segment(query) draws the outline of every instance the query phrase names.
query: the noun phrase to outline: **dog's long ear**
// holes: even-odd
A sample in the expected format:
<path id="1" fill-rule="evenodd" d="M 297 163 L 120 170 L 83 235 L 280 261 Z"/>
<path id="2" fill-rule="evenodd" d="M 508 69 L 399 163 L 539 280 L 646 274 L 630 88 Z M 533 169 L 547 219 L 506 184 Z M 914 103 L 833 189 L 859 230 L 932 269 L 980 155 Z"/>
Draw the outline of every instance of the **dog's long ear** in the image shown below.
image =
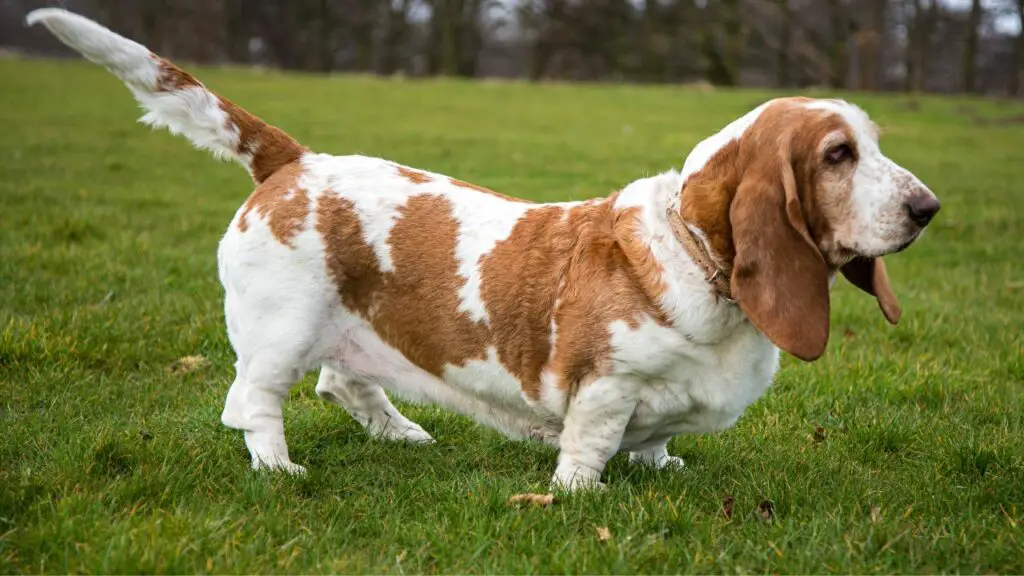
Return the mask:
<path id="1" fill-rule="evenodd" d="M 876 297 L 880 308 L 887 321 L 894 325 L 898 324 L 901 314 L 901 307 L 891 288 L 886 268 L 881 258 L 858 257 L 840 269 L 841 273 L 854 285 L 866 292 Z"/>
<path id="2" fill-rule="evenodd" d="M 811 239 L 800 203 L 789 149 L 784 145 L 778 156 L 767 155 L 754 161 L 743 174 L 730 210 L 733 239 L 736 252 L 731 281 L 732 292 L 742 309 L 758 329 L 780 348 L 805 361 L 815 360 L 823 354 L 828 340 L 830 310 L 828 268 L 821 254 Z"/>

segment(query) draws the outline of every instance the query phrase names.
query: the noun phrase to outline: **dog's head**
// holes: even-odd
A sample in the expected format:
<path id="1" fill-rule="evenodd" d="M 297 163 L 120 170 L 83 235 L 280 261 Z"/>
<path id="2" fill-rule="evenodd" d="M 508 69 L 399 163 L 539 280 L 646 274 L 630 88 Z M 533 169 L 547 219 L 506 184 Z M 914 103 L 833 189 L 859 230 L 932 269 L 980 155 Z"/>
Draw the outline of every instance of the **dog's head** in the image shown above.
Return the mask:
<path id="1" fill-rule="evenodd" d="M 861 109 L 844 101 L 789 98 L 770 101 L 695 148 L 697 170 L 688 158 L 682 198 L 683 219 L 704 231 L 713 249 L 732 263 L 731 287 L 733 295 L 752 322 L 779 347 L 804 360 L 814 360 L 824 352 L 829 332 L 829 282 L 837 270 L 858 287 L 875 296 L 885 317 L 895 325 L 901 312 L 880 257 L 909 247 L 940 208 L 936 196 L 911 173 L 883 155 L 878 144 L 879 130 Z"/>

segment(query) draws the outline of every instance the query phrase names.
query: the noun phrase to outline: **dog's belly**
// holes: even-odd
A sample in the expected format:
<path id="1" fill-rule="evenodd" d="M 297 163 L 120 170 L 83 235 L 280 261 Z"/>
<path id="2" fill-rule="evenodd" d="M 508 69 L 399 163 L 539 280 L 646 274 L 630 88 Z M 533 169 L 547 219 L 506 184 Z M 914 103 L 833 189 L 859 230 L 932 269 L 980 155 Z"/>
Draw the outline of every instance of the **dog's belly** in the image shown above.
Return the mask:
<path id="1" fill-rule="evenodd" d="M 512 438 L 532 438 L 556 445 L 561 428 L 560 423 L 544 419 L 525 400 L 518 380 L 509 374 L 492 353 L 487 359 L 472 360 L 461 366 L 447 366 L 440 378 L 411 363 L 403 354 L 386 343 L 360 319 L 349 316 L 344 321 L 348 326 L 327 352 L 325 363 L 346 376 L 377 384 L 402 398 L 413 402 L 439 405 L 471 418 L 483 425 L 494 428 Z"/>

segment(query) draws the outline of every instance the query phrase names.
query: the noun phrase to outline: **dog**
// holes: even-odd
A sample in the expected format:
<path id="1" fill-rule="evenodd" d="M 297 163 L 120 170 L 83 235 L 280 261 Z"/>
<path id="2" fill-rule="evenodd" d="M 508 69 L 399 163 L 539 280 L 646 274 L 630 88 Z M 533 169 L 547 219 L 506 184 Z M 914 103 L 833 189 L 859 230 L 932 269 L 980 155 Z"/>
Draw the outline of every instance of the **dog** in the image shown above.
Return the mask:
<path id="1" fill-rule="evenodd" d="M 321 367 L 316 393 L 344 408 L 374 436 L 426 444 L 433 437 L 394 408 L 385 389 L 413 401 L 441 404 L 511 437 L 537 439 L 560 449 L 552 484 L 566 491 L 597 486 L 608 458 L 627 450 L 631 462 L 660 468 L 684 464 L 666 451 L 668 440 L 681 433 L 707 433 L 728 428 L 769 387 L 778 368 L 780 349 L 808 362 L 822 356 L 829 338 L 830 289 L 838 272 L 876 299 L 885 318 L 894 325 L 902 314 L 881 258 L 913 244 L 940 207 L 938 199 L 920 180 L 880 152 L 877 128 L 860 108 L 843 101 L 784 97 L 766 102 L 694 147 L 680 170 L 637 180 L 605 198 L 549 204 L 530 203 L 455 179 L 376 158 L 319 154 L 211 91 L 192 76 L 142 46 L 87 19 L 60 9 L 39 9 L 27 15 L 27 24 L 44 24 L 58 39 L 123 80 L 146 112 L 142 121 L 186 137 L 196 146 L 244 165 L 257 187 L 232 220 L 217 250 L 228 336 L 238 360 L 221 419 L 226 426 L 242 430 L 254 467 L 304 472 L 288 455 L 281 407 L 290 388 L 309 369 Z"/>

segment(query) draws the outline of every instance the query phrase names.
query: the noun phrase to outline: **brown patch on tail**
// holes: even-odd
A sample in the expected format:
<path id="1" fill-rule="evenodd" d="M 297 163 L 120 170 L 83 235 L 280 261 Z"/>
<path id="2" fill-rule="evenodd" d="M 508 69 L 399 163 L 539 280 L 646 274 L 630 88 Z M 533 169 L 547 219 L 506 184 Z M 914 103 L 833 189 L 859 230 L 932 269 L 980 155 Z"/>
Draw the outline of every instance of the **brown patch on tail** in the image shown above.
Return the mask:
<path id="1" fill-rule="evenodd" d="M 252 177 L 256 183 L 262 183 L 283 167 L 297 161 L 306 150 L 294 139 L 282 130 L 266 123 L 245 110 L 207 88 L 193 76 L 166 60 L 154 55 L 153 58 L 158 61 L 161 72 L 157 82 L 157 90 L 167 92 L 189 88 L 200 88 L 209 92 L 219 101 L 220 108 L 228 115 L 230 125 L 237 127 L 239 138 L 236 152 L 240 155 L 250 157 L 249 168 Z"/>
<path id="2" fill-rule="evenodd" d="M 295 161 L 277 171 L 256 188 L 246 203 L 237 223 L 239 230 L 243 232 L 248 231 L 248 217 L 254 211 L 267 220 L 267 224 L 274 237 L 284 245 L 291 247 L 291 239 L 301 231 L 310 210 L 310 200 L 306 190 L 298 187 L 298 180 L 302 172 L 301 166 Z"/>
<path id="3" fill-rule="evenodd" d="M 283 131 L 266 123 L 226 99 L 220 98 L 221 107 L 228 115 L 230 119 L 238 128 L 240 133 L 238 153 L 250 155 L 252 159 L 250 163 L 252 177 L 258 183 L 265 181 L 282 167 L 298 161 L 305 151 L 295 140 Z"/>

